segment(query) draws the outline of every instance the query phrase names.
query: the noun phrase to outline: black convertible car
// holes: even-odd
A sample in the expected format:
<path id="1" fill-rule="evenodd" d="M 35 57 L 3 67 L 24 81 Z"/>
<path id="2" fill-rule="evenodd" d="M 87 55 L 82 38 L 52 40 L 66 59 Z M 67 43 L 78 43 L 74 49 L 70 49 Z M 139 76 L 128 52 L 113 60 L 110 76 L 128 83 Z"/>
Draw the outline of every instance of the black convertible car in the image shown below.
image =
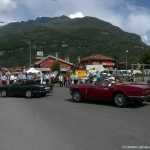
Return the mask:
<path id="1" fill-rule="evenodd" d="M 39 94 L 37 95 L 41 94 L 39 95 L 44 96 L 48 93 L 53 92 L 53 86 L 49 85 L 41 84 L 30 83 L 29 81 L 25 80 L 18 80 L 15 84 L 9 85 L 1 85 L 0 88 L 0 94 L 3 98 L 4 97 L 12 95 L 24 96 L 28 98 L 34 97 L 32 96 L 34 95 L 36 95 Z"/>

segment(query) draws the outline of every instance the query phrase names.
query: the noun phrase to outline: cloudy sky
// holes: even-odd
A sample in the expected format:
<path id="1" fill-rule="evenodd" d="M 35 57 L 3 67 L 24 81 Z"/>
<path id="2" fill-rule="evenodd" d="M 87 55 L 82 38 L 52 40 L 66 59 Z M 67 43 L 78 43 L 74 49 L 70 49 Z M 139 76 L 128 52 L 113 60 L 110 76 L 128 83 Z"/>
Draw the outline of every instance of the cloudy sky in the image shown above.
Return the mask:
<path id="1" fill-rule="evenodd" d="M 71 18 L 89 16 L 98 18 L 105 21 L 109 22 L 114 25 L 119 27 L 123 30 L 127 32 L 135 33 L 141 36 L 142 40 L 147 44 L 150 45 L 150 0 L 0 0 L 0 21 L 2 21 L 7 24 L 7 23 L 15 21 L 22 21 L 33 20 L 38 17 L 58 17 L 64 15 L 65 15 Z"/>

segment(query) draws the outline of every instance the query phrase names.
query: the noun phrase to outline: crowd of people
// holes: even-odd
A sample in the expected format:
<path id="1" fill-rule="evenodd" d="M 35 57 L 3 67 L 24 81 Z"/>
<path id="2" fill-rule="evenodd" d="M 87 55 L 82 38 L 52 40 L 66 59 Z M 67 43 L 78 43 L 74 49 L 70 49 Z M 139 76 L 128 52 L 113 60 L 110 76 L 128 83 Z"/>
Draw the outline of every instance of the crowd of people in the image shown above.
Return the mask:
<path id="1" fill-rule="evenodd" d="M 50 84 L 54 86 L 55 86 L 55 80 L 56 74 L 55 76 L 54 72 L 48 73 L 42 73 L 42 77 L 40 72 L 38 73 L 34 73 L 34 74 L 30 72 L 29 74 L 21 73 L 21 71 L 18 75 L 14 74 L 9 74 L 11 75 L 7 76 L 3 73 L 0 77 L 0 85 L 13 84 L 18 80 L 28 80 L 32 85 L 32 83 L 39 84 L 43 84 L 45 82 L 46 84 Z M 58 79 L 60 87 L 69 87 L 74 84 L 77 84 L 79 82 L 79 78 L 76 74 L 76 73 L 71 72 L 71 74 L 70 75 L 66 74 L 64 75 L 60 74 L 58 77 Z M 85 84 L 90 83 L 94 83 L 93 78 L 95 77 L 98 78 L 96 79 L 101 78 L 102 80 L 103 76 L 102 72 L 97 71 L 94 76 L 90 72 L 89 74 L 87 70 L 84 76 L 85 82 Z M 109 77 L 111 78 L 108 78 L 110 82 L 109 86 L 113 85 L 116 81 L 117 80 L 113 77 Z M 133 68 L 131 71 L 130 75 L 133 79 L 134 77 Z"/>
<path id="2" fill-rule="evenodd" d="M 63 76 L 61 73 L 58 78 L 59 78 L 59 82 L 60 86 L 61 87 L 65 86 L 63 87 L 69 87 L 74 84 L 77 84 L 79 80 L 79 78 L 75 73 L 74 75 L 72 71 L 70 75 L 67 74 Z"/>

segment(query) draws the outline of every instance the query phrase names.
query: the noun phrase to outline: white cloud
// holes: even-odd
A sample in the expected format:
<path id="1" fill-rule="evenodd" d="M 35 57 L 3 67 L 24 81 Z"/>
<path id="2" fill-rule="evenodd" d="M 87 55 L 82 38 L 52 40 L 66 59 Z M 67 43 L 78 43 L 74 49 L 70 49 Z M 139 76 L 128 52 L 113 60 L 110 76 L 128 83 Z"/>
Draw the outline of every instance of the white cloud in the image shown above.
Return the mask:
<path id="1" fill-rule="evenodd" d="M 143 36 L 142 39 L 143 42 L 147 42 L 148 41 L 148 37 L 147 36 Z"/>
<path id="2" fill-rule="evenodd" d="M 69 17 L 70 18 L 72 19 L 77 18 L 83 18 L 84 17 L 82 13 L 83 12 L 78 12 L 74 14 L 70 14 Z"/>
<path id="3" fill-rule="evenodd" d="M 0 8 L 0 15 L 10 13 L 11 11 L 12 10 L 16 8 L 17 7 L 17 3 L 19 3 L 23 1 L 24 0 L 1 0 L 0 3 L 1 7 Z"/>
<path id="4" fill-rule="evenodd" d="M 37 18 L 38 16 L 49 17 L 56 17 L 64 15 L 68 16 L 71 18 L 82 17 L 87 16 L 96 17 L 100 19 L 111 23 L 116 26 L 120 27 L 122 30 L 140 35 L 142 38 L 146 35 L 148 40 L 144 40 L 147 44 L 150 43 L 150 11 L 149 7 L 145 8 L 140 6 L 135 5 L 135 0 L 134 1 L 128 0 L 81 0 L 55 0 L 57 1 L 51 0 L 0 0 L 0 13 L 1 21 L 7 22 L 7 20 L 13 20 L 22 21 Z"/>

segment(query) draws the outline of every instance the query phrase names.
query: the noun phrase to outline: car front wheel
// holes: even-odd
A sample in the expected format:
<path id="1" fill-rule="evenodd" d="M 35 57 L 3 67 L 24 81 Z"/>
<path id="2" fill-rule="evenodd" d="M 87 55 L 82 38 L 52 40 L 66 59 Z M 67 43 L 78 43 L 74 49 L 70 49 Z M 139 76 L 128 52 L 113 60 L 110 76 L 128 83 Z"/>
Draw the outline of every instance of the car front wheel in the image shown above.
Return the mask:
<path id="1" fill-rule="evenodd" d="M 32 98 L 33 96 L 33 94 L 31 90 L 26 90 L 25 96 L 28 98 Z"/>
<path id="2" fill-rule="evenodd" d="M 7 93 L 5 89 L 2 89 L 0 93 L 1 97 L 6 97 L 7 95 Z"/>
<path id="3" fill-rule="evenodd" d="M 127 106 L 128 102 L 127 96 L 123 93 L 119 92 L 117 93 L 113 96 L 113 100 L 114 104 L 118 107 L 123 107 Z"/>
<path id="4" fill-rule="evenodd" d="M 73 99 L 74 101 L 80 103 L 78 102 L 82 102 L 83 98 L 81 94 L 78 90 L 75 90 L 73 93 Z"/>

